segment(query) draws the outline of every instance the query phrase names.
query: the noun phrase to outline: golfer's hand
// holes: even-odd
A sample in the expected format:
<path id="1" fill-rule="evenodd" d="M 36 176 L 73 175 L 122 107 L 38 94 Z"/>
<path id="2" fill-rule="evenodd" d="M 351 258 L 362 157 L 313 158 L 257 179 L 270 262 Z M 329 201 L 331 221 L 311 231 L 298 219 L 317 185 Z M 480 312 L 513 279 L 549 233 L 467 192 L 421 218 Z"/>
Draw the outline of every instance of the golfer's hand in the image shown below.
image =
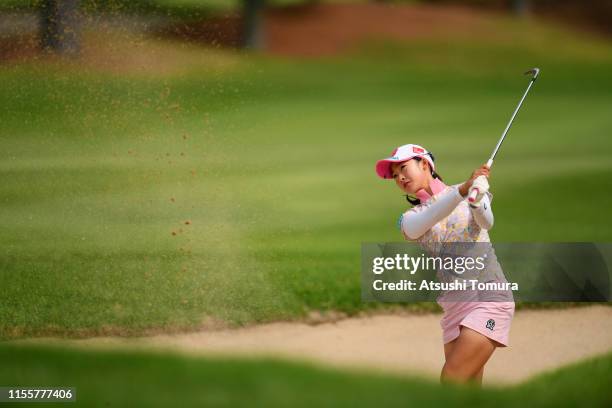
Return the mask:
<path id="1" fill-rule="evenodd" d="M 464 197 L 468 197 L 469 191 L 473 184 L 476 178 L 480 176 L 484 176 L 485 178 L 489 178 L 489 171 L 490 173 L 489 167 L 485 164 L 475 170 L 467 181 L 462 184 L 459 188 L 459 193 Z"/>
<path id="2" fill-rule="evenodd" d="M 489 186 L 488 179 L 484 175 L 480 175 L 473 181 L 472 185 L 469 190 L 468 195 L 468 201 L 470 205 L 474 208 L 478 208 L 484 195 L 489 191 Z"/>

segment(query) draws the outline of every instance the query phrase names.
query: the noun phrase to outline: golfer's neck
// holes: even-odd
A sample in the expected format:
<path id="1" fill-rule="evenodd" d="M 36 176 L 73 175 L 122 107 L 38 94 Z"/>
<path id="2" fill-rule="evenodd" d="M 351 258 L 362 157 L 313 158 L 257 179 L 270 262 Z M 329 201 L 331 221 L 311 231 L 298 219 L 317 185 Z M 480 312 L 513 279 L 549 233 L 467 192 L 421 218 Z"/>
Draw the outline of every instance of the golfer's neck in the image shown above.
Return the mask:
<path id="1" fill-rule="evenodd" d="M 426 187 L 425 186 L 425 191 L 431 196 L 433 196 L 434 195 L 433 191 L 431 187 L 431 180 L 429 180 Z"/>

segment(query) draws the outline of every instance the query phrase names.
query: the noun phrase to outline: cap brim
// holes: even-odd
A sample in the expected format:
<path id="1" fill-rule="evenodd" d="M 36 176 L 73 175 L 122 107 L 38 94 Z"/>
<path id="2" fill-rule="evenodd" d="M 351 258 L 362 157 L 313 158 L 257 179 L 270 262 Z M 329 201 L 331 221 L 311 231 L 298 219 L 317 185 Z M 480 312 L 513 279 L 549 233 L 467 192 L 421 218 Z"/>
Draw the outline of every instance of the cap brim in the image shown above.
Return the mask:
<path id="1" fill-rule="evenodd" d="M 404 162 L 412 159 L 415 157 L 421 157 L 428 161 L 432 169 L 435 169 L 435 165 L 433 161 L 425 154 L 416 154 L 409 157 L 395 160 L 391 159 L 385 159 L 379 160 L 376 164 L 376 171 L 379 176 L 384 179 L 389 179 L 393 178 L 391 170 L 391 163 L 397 163 Z"/>
<path id="2" fill-rule="evenodd" d="M 378 176 L 384 179 L 389 179 L 393 178 L 391 171 L 391 164 L 401 162 L 406 160 L 400 160 L 382 159 L 384 160 L 379 160 L 376 164 L 376 172 Z"/>

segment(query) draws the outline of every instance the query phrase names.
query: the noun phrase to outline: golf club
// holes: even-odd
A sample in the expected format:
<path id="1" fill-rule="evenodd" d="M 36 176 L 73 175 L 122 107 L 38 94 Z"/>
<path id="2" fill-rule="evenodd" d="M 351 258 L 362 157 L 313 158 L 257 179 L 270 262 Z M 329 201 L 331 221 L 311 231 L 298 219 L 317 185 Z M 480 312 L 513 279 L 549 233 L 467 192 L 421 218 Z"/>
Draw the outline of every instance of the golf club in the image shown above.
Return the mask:
<path id="1" fill-rule="evenodd" d="M 524 73 L 526 75 L 532 75 L 532 77 L 525 92 L 513 113 L 502 135 L 494 149 L 492 154 L 487 162 L 487 167 L 491 168 L 496 155 L 498 152 L 512 124 L 528 93 L 538 76 L 540 71 L 539 68 L 534 68 Z M 478 188 L 474 186 L 471 190 L 468 196 L 468 202 L 474 202 L 479 192 Z M 478 177 L 484 177 L 483 175 Z"/>

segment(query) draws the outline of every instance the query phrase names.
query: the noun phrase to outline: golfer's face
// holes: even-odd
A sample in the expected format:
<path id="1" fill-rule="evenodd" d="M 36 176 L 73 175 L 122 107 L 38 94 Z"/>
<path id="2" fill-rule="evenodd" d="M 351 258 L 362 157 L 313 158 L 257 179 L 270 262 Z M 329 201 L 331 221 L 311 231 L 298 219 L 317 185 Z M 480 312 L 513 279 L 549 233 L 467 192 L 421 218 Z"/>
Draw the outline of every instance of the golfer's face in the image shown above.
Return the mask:
<path id="1" fill-rule="evenodd" d="M 421 168 L 419 161 L 410 159 L 411 160 L 399 163 L 393 163 L 391 166 L 392 173 L 397 186 L 403 191 L 410 194 L 414 194 L 423 187 L 424 176 L 424 172 Z"/>

